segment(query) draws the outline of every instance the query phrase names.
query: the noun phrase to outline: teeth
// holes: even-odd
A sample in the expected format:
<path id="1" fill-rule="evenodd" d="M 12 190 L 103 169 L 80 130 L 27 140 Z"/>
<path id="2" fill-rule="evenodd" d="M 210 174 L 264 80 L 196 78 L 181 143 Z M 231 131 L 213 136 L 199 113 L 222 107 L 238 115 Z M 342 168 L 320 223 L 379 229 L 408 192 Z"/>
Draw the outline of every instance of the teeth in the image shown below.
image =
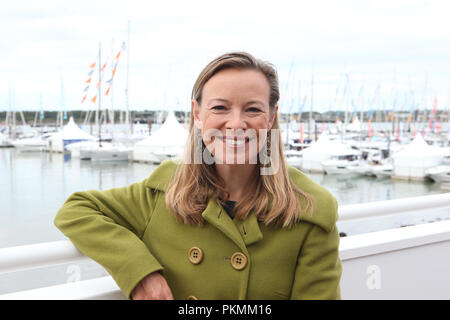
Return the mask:
<path id="1" fill-rule="evenodd" d="M 226 139 L 226 144 L 234 146 L 238 146 L 243 145 L 245 144 L 245 140 L 238 140 L 230 139 Z"/>

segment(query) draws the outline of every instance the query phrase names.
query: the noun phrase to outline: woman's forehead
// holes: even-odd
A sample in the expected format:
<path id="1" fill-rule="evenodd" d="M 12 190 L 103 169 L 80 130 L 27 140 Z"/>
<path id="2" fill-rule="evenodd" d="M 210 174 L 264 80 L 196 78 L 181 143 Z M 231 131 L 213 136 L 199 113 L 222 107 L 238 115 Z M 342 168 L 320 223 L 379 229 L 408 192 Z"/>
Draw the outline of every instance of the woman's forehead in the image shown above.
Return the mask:
<path id="1" fill-rule="evenodd" d="M 206 82 L 202 91 L 203 99 L 207 100 L 216 99 L 231 100 L 237 97 L 248 100 L 256 100 L 268 102 L 270 97 L 270 85 L 264 74 L 258 71 L 247 69 L 242 70 L 236 69 L 227 69 L 219 72 Z"/>

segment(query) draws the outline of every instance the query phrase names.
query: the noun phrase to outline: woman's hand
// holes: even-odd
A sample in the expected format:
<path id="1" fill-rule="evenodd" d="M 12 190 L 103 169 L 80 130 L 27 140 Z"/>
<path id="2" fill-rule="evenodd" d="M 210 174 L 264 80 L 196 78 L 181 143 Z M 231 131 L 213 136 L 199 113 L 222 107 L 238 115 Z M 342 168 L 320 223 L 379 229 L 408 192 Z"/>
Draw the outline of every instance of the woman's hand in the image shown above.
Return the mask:
<path id="1" fill-rule="evenodd" d="M 172 293 L 164 277 L 158 272 L 153 272 L 141 280 L 133 290 L 130 297 L 134 300 L 174 300 Z"/>

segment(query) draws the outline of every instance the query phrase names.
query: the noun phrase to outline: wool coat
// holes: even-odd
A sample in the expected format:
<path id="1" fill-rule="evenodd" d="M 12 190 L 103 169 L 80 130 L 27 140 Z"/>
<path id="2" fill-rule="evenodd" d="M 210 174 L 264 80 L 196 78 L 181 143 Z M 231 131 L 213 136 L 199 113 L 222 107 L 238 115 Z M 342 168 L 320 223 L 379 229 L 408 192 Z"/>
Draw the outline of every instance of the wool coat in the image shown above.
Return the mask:
<path id="1" fill-rule="evenodd" d="M 337 202 L 330 192 L 293 167 L 287 168 L 292 182 L 315 199 L 315 209 L 311 215 L 303 214 L 300 221 L 290 228 L 283 228 L 264 224 L 252 213 L 244 220 L 232 219 L 215 199 L 210 199 L 202 215 L 205 221 L 204 226 L 191 226 L 177 221 L 165 204 L 165 191 L 177 167 L 175 162 L 167 160 L 158 166 L 147 179 L 129 186 L 102 191 L 93 190 L 73 193 L 66 201 L 55 217 L 54 223 L 73 243 L 80 251 L 100 264 L 109 272 L 127 298 L 131 298 L 131 292 L 146 275 L 159 270 L 166 279 L 175 299 L 340 299 L 340 282 L 342 267 L 339 255 L 339 234 L 336 226 L 337 216 Z"/>

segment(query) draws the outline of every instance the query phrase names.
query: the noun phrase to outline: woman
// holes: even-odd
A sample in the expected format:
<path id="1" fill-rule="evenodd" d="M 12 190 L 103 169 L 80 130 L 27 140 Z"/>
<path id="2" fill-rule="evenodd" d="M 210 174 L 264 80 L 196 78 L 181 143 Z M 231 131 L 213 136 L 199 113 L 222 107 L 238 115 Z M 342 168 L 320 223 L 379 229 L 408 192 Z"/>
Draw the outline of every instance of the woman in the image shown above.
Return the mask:
<path id="1" fill-rule="evenodd" d="M 242 52 L 223 54 L 208 64 L 199 76 L 193 88 L 190 133 L 183 162 L 165 161 L 145 180 L 127 187 L 103 191 L 78 192 L 71 196 L 56 215 L 55 224 L 82 252 L 104 266 L 127 297 L 134 299 L 340 299 L 339 283 L 342 270 L 338 252 L 339 238 L 336 226 L 337 214 L 337 202 L 330 193 L 296 169 L 285 165 L 277 115 L 279 95 L 277 73 L 271 65 Z"/>

